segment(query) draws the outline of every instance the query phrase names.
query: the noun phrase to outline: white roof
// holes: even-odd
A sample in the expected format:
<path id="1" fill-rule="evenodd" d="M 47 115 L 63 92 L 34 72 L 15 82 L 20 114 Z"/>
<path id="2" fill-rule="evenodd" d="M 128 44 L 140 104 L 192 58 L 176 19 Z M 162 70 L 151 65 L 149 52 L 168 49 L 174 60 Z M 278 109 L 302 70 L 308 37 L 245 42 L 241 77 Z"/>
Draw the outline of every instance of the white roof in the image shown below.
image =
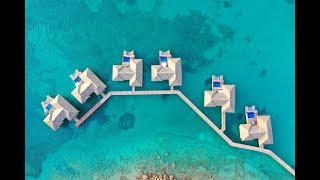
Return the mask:
<path id="1" fill-rule="evenodd" d="M 226 104 L 229 100 L 224 93 L 213 92 L 211 100 L 214 105 L 217 106 L 222 106 Z"/>
<path id="2" fill-rule="evenodd" d="M 87 80 L 92 82 L 94 86 L 94 93 L 95 91 L 96 95 L 98 95 L 102 92 L 104 91 L 107 86 L 92 72 L 88 67 L 80 76 L 80 78 L 86 82 Z"/>
<path id="3" fill-rule="evenodd" d="M 55 130 L 60 127 L 60 126 L 65 118 L 69 120 L 70 121 L 75 118 L 78 115 L 79 111 L 66 100 L 60 95 L 59 94 L 51 101 L 46 103 L 50 103 L 53 107 L 54 108 L 46 117 L 43 121 L 50 127 L 54 130 Z"/>
<path id="4" fill-rule="evenodd" d="M 213 91 L 205 91 L 204 94 L 204 107 L 215 107 L 215 105 L 212 100 L 212 97 L 214 93 Z"/>
<path id="5" fill-rule="evenodd" d="M 168 65 L 167 67 L 163 67 L 160 65 L 153 65 L 151 66 L 152 76 L 152 81 L 158 81 L 169 80 L 169 86 L 181 86 L 182 84 L 182 75 L 181 62 L 181 58 L 168 58 Z"/>
<path id="6" fill-rule="evenodd" d="M 227 103 L 222 106 L 222 112 L 235 112 L 235 85 L 229 85 L 223 84 L 222 86 L 222 90 L 223 94 L 227 97 L 228 101 Z"/>
<path id="7" fill-rule="evenodd" d="M 181 59 L 179 58 L 169 58 L 168 61 L 168 67 L 174 71 L 175 72 L 171 78 L 169 80 L 169 86 L 181 86 L 182 84 L 182 74 L 181 63 Z"/>
<path id="8" fill-rule="evenodd" d="M 259 144 L 273 144 L 273 136 L 272 129 L 271 120 L 269 115 L 259 115 L 257 118 L 257 123 L 259 126 L 260 127 L 266 131 L 266 133 L 260 138 L 259 139 Z"/>
<path id="9" fill-rule="evenodd" d="M 266 133 L 266 131 L 260 127 L 256 125 L 246 124 L 241 124 L 239 127 L 240 132 L 240 136 L 243 142 L 244 141 L 251 140 L 260 138 L 261 137 Z"/>
<path id="10" fill-rule="evenodd" d="M 94 87 L 92 83 L 90 82 L 88 83 L 79 84 L 79 86 L 72 91 L 71 94 L 82 104 L 87 100 L 94 91 L 93 87 Z"/>
<path id="11" fill-rule="evenodd" d="M 42 121 L 44 122 L 55 131 L 55 130 L 59 128 L 65 118 L 65 112 L 62 108 L 58 108 L 60 109 L 57 109 L 51 113 L 47 115 L 45 119 Z"/>
<path id="12" fill-rule="evenodd" d="M 71 120 L 76 117 L 79 112 L 79 111 L 66 100 L 60 95 L 59 94 L 52 100 L 51 105 L 55 107 L 61 108 L 65 111 L 66 115 L 65 113 L 67 119 L 70 120 Z"/>
<path id="13" fill-rule="evenodd" d="M 168 67 L 163 67 L 161 66 L 156 73 L 158 74 L 156 75 L 160 77 L 160 79 L 164 80 L 168 80 L 174 75 L 174 71 Z"/>
<path id="14" fill-rule="evenodd" d="M 251 126 L 251 124 L 240 124 L 239 127 L 240 137 L 242 141 L 248 140 L 252 140 L 252 136 L 251 138 L 250 133 L 249 131 Z"/>
<path id="15" fill-rule="evenodd" d="M 143 63 L 142 59 L 130 59 L 129 66 L 121 65 L 113 65 L 112 80 L 115 81 L 120 81 L 129 80 L 129 85 L 132 86 L 141 87 L 143 82 Z"/>
<path id="16" fill-rule="evenodd" d="M 151 73 L 152 71 L 151 76 L 151 80 L 154 81 L 162 81 L 163 80 L 158 74 L 158 73 L 162 67 L 161 65 L 152 65 L 151 68 Z"/>
<path id="17" fill-rule="evenodd" d="M 211 107 L 222 106 L 221 111 L 224 112 L 234 112 L 235 110 L 235 86 L 233 85 L 227 85 L 223 84 L 222 87 L 222 93 L 219 93 L 215 91 L 205 91 L 204 94 L 204 106 L 207 107 Z"/>
<path id="18" fill-rule="evenodd" d="M 241 124 L 239 125 L 240 137 L 242 140 L 243 141 L 258 139 L 259 145 L 259 146 L 265 144 L 272 144 L 273 142 L 272 128 L 271 123 L 270 116 L 266 115 L 261 115 L 257 116 L 257 123 L 256 125 L 248 124 Z"/>
<path id="19" fill-rule="evenodd" d="M 93 92 L 94 93 L 97 95 L 98 95 L 104 91 L 107 86 L 88 68 L 82 73 L 81 73 L 79 77 L 82 79 L 83 83 L 76 87 L 71 93 L 80 103 L 84 103 L 90 96 Z"/>
<path id="20" fill-rule="evenodd" d="M 120 76 L 119 71 L 121 71 L 121 70 L 123 66 L 121 65 L 113 65 L 112 76 L 112 80 L 115 81 L 123 81 L 122 77 Z"/>
<path id="21" fill-rule="evenodd" d="M 130 80 L 129 84 L 130 86 L 141 87 L 143 82 L 143 63 L 142 59 L 131 59 L 130 62 L 130 68 L 134 71 L 134 75 Z"/>
<path id="22" fill-rule="evenodd" d="M 122 68 L 118 70 L 121 70 L 119 71 L 118 72 L 118 73 L 122 80 L 129 80 L 133 77 L 134 73 L 134 72 L 130 67 L 122 66 Z"/>

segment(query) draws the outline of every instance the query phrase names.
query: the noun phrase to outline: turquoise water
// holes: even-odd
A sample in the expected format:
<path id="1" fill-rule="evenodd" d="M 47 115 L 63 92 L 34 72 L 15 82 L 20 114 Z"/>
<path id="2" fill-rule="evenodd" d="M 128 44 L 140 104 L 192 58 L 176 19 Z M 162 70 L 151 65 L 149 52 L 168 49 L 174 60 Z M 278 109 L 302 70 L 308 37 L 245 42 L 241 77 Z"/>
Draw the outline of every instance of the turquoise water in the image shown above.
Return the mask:
<path id="1" fill-rule="evenodd" d="M 150 65 L 158 63 L 157 59 L 158 51 L 170 49 L 173 56 L 182 58 L 183 72 L 183 86 L 178 88 L 216 124 L 220 126 L 220 108 L 203 108 L 203 91 L 210 89 L 210 79 L 212 74 L 223 74 L 226 83 L 236 84 L 236 114 L 227 114 L 227 129 L 225 133 L 236 142 L 240 142 L 238 125 L 245 122 L 243 114 L 245 105 L 256 105 L 260 113 L 271 114 L 273 128 L 274 144 L 266 146 L 291 166 L 295 167 L 294 148 L 294 1 L 278 0 L 246 0 L 240 1 L 204 0 L 199 3 L 189 0 L 121 0 L 117 1 L 105 0 L 68 1 L 64 0 L 34 1 L 26 0 L 26 170 L 26 179 L 77 179 L 81 177 L 85 179 L 100 178 L 117 179 L 122 175 L 132 178 L 141 171 L 160 171 L 165 165 L 169 171 L 183 177 L 185 173 L 194 179 L 211 174 L 218 179 L 235 177 L 242 178 L 272 179 L 276 178 L 289 179 L 294 178 L 274 160 L 263 154 L 230 147 L 192 111 L 180 98 L 174 95 L 160 96 L 111 97 L 98 111 L 76 130 L 73 126 L 73 122 L 54 132 L 42 122 L 45 116 L 40 104 L 47 94 L 54 96 L 59 93 L 63 96 L 82 112 L 79 117 L 97 102 L 100 97 L 91 97 L 87 103 L 80 105 L 70 93 L 74 86 L 69 76 L 77 68 L 82 71 L 88 66 L 108 85 L 107 90 L 131 90 L 127 82 L 111 82 L 112 65 L 121 63 L 122 50 L 135 50 L 136 57 L 144 59 L 144 86 L 136 90 L 157 89 L 168 89 L 168 82 L 151 82 Z M 130 127 L 124 128 L 119 122 L 124 119 L 129 121 Z M 257 142 L 244 142 L 253 145 Z M 164 156 L 167 151 L 170 155 Z"/>

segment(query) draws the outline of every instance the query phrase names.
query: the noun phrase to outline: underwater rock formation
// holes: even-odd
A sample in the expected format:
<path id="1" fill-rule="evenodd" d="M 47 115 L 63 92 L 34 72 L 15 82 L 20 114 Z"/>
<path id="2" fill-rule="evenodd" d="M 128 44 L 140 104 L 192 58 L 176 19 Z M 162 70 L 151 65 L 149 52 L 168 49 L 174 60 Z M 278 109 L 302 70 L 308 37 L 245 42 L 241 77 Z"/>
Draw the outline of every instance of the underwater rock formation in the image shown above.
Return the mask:
<path id="1" fill-rule="evenodd" d="M 251 37 L 248 35 L 245 37 L 245 41 L 248 43 L 251 43 L 252 41 Z"/>
<path id="2" fill-rule="evenodd" d="M 268 69 L 263 69 L 259 74 L 260 79 L 261 78 L 266 76 L 268 71 L 266 70 Z"/>
<path id="3" fill-rule="evenodd" d="M 232 7 L 232 0 L 225 0 L 224 3 L 223 3 L 225 8 L 229 8 Z"/>
<path id="4" fill-rule="evenodd" d="M 143 174 L 139 176 L 136 177 L 136 180 L 176 180 L 175 176 L 172 174 L 168 175 L 167 173 L 166 175 L 166 168 L 163 168 L 161 173 L 158 175 L 151 173 L 147 174 Z"/>
<path id="5" fill-rule="evenodd" d="M 221 38 L 224 40 L 232 40 L 234 37 L 235 31 L 229 26 L 225 24 L 221 24 L 217 26 L 219 33 L 222 34 L 223 37 Z"/>
<path id="6" fill-rule="evenodd" d="M 133 128 L 135 123 L 135 118 L 134 114 L 126 112 L 127 113 L 124 113 L 121 117 L 120 115 L 118 126 L 119 124 L 119 128 L 123 130 L 127 130 Z"/>

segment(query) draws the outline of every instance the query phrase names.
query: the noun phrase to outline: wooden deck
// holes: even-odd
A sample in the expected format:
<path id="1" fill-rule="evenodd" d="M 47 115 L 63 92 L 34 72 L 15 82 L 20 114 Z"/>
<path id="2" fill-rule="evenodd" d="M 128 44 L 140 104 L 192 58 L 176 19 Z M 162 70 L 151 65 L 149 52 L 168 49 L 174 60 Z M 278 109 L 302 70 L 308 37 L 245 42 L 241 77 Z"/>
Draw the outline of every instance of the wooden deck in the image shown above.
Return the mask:
<path id="1" fill-rule="evenodd" d="M 294 176 L 295 176 L 295 170 L 292 168 L 281 159 L 275 154 L 271 151 L 262 147 L 257 147 L 233 142 L 233 141 L 226 136 L 223 132 L 225 129 L 225 125 L 220 128 L 222 129 L 220 129 L 207 117 L 185 96 L 178 90 L 175 90 L 171 89 L 169 90 L 162 90 L 140 91 L 111 91 L 106 94 L 101 94 L 103 98 L 84 115 L 80 120 L 75 123 L 75 127 L 78 127 L 80 125 L 93 113 L 109 98 L 114 95 L 116 96 L 121 95 L 154 95 L 171 94 L 175 94 L 179 96 L 185 103 L 189 105 L 189 107 L 195 111 L 206 123 L 224 139 L 230 146 L 243 149 L 260 152 L 269 155 L 287 170 Z M 225 113 L 223 113 L 222 118 L 222 124 L 225 124 Z"/>
<path id="2" fill-rule="evenodd" d="M 223 112 L 221 114 L 221 131 L 224 132 L 226 128 L 226 114 L 227 113 Z"/>

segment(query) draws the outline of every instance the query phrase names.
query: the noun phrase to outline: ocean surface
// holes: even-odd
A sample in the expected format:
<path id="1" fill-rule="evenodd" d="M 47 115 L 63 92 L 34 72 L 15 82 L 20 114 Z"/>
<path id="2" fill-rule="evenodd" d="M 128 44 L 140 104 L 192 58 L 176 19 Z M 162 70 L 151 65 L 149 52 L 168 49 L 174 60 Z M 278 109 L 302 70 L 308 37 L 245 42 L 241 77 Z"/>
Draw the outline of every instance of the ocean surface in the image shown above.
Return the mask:
<path id="1" fill-rule="evenodd" d="M 160 172 L 164 166 L 168 173 L 173 173 L 180 178 L 195 179 L 208 179 L 209 175 L 216 179 L 295 179 L 292 175 L 269 156 L 264 154 L 231 147 L 176 95 L 132 96 L 112 97 L 84 123 L 78 128 L 73 128 L 74 121 L 65 123 L 55 132 L 41 121 L 46 117 L 40 104 L 49 94 L 53 97 L 60 94 L 81 111 L 79 118 L 102 97 L 93 96 L 82 106 L 70 93 L 75 87 L 69 76 L 77 69 L 83 71 L 88 67 L 108 86 L 106 92 L 118 90 L 131 90 L 127 82 L 112 82 L 112 65 L 121 64 L 122 50 L 134 50 L 137 58 L 142 58 L 144 65 L 143 87 L 135 90 L 148 90 L 169 89 L 168 82 L 151 82 L 150 66 L 158 63 L 158 51 L 170 49 L 173 57 L 180 57 L 182 61 L 183 86 L 177 88 L 220 128 L 221 122 L 220 108 L 203 108 L 203 91 L 211 89 L 211 75 L 224 75 L 225 84 L 236 84 L 236 113 L 227 115 L 227 127 L 225 134 L 236 142 L 240 142 L 238 125 L 245 122 L 244 106 L 255 105 L 260 113 L 271 115 L 274 144 L 265 146 L 295 169 L 295 141 L 294 78 L 295 44 L 294 17 L 295 9 L 294 0 L 135 0 L 26 0 L 26 11 L 26 63 L 26 90 L 25 179 L 121 179 L 133 179 L 143 172 Z M 256 141 L 241 143 L 257 145 Z"/>

